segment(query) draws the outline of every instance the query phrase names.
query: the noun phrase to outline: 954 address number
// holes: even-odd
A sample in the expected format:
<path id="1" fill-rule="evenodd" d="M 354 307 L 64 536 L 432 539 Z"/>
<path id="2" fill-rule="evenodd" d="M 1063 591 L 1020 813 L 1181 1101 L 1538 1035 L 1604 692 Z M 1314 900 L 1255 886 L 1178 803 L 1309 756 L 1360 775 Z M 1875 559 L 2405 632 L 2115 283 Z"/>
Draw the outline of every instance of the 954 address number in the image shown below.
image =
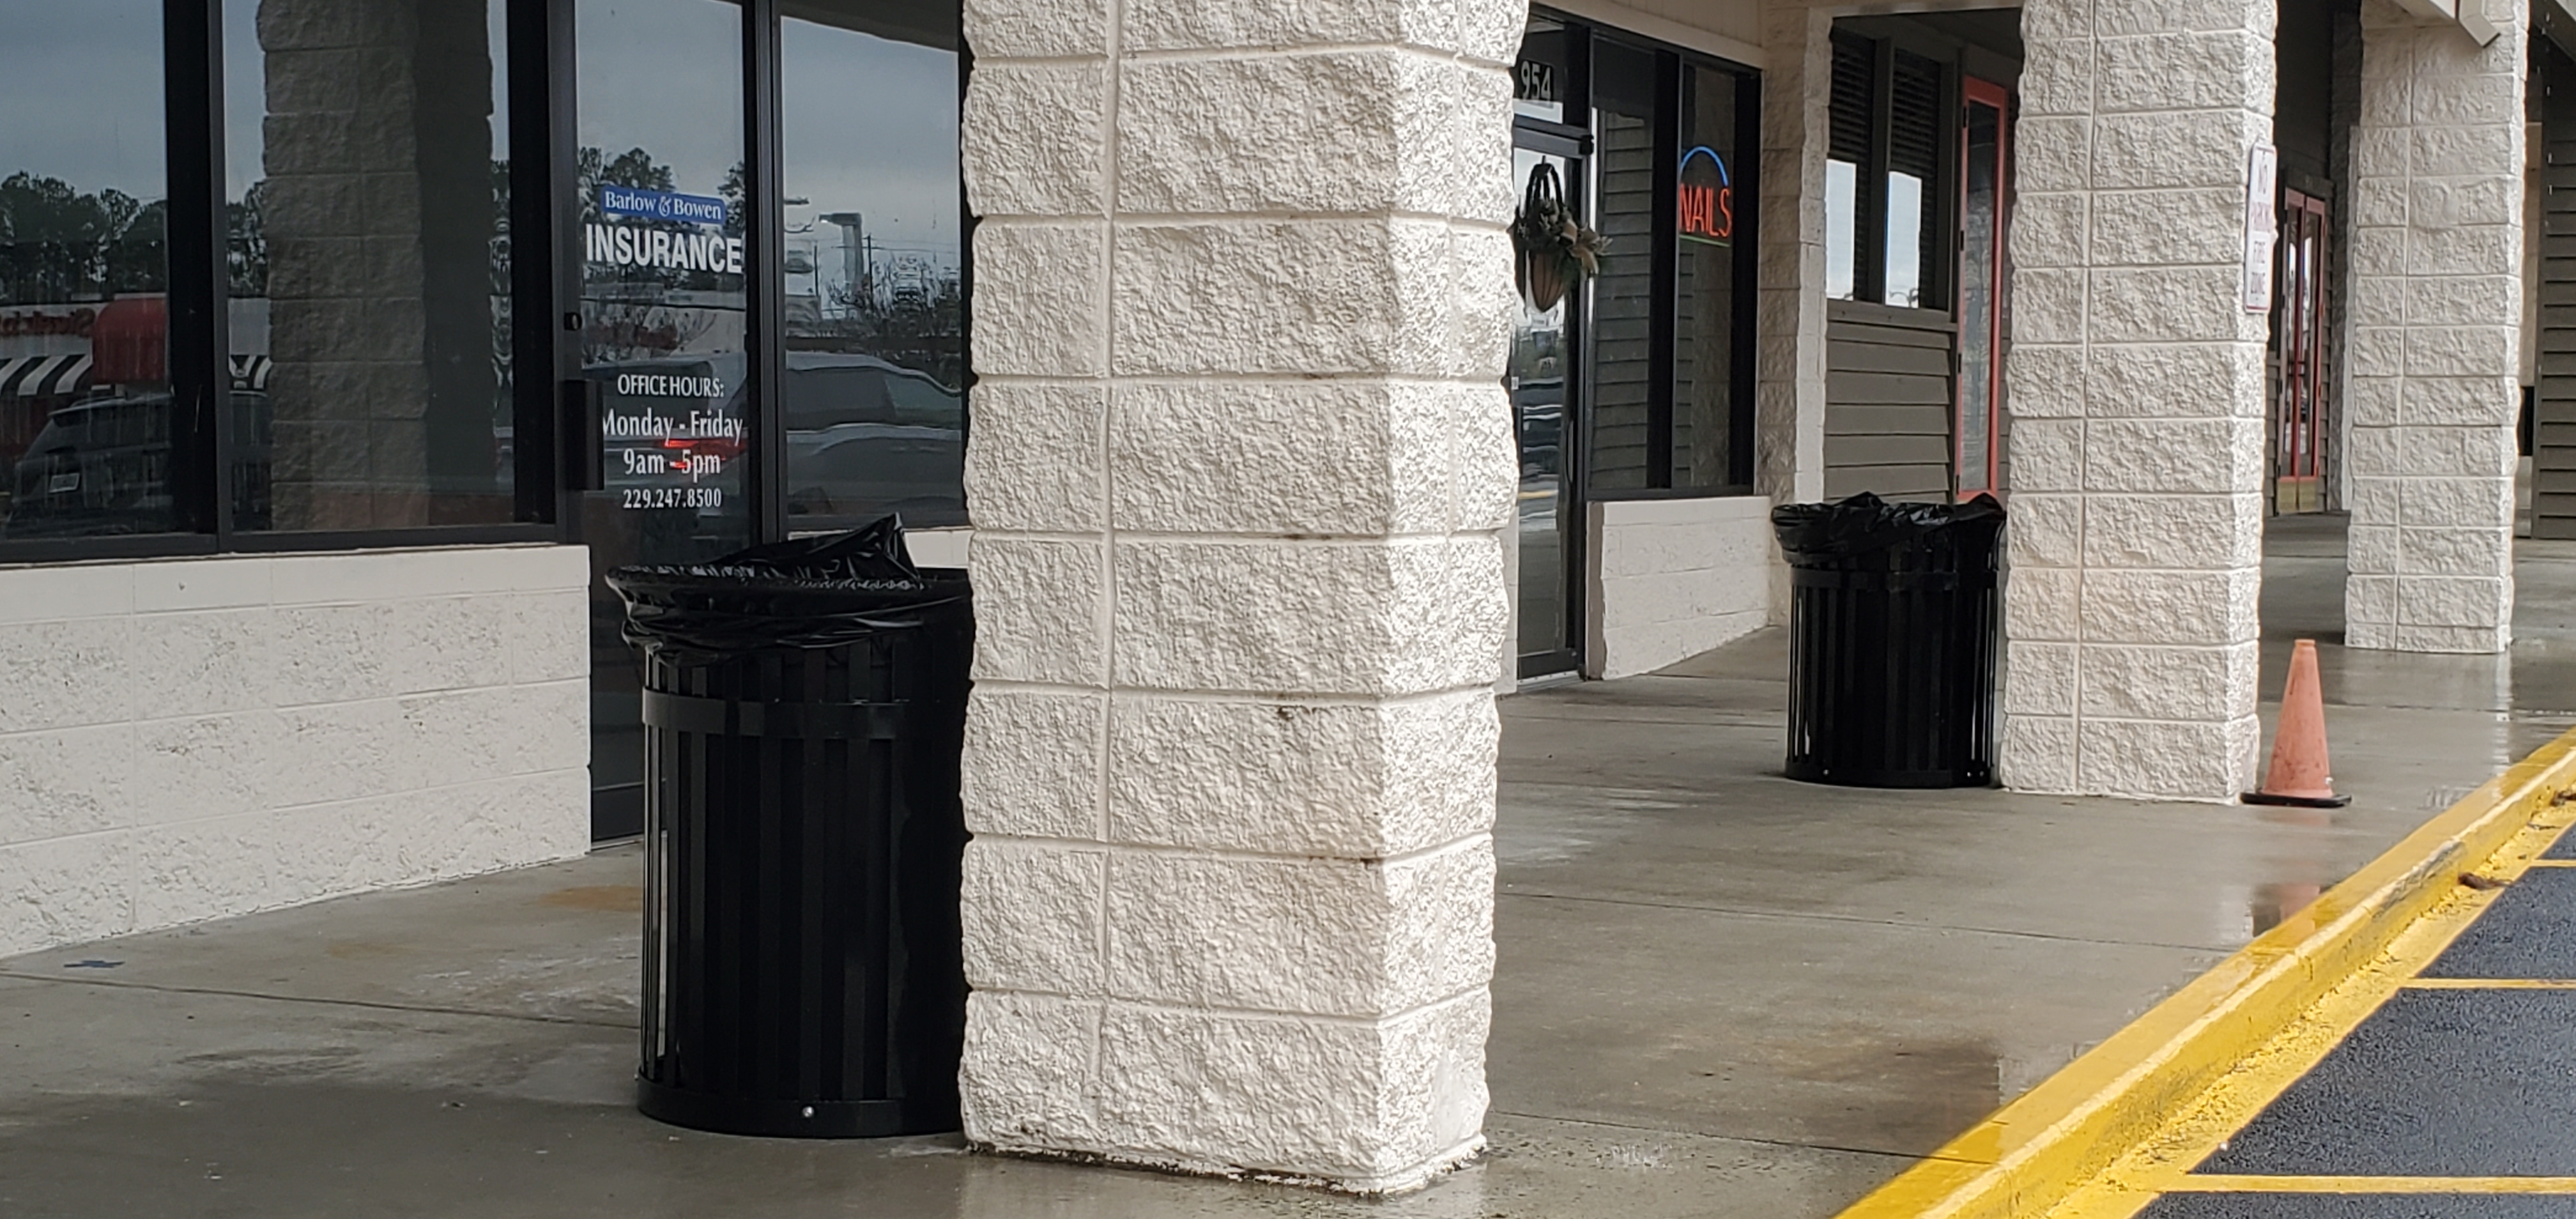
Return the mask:
<path id="1" fill-rule="evenodd" d="M 629 510 L 685 508 L 700 509 L 716 509 L 722 506 L 723 492 L 721 488 L 630 488 L 621 490 L 621 508 Z"/>

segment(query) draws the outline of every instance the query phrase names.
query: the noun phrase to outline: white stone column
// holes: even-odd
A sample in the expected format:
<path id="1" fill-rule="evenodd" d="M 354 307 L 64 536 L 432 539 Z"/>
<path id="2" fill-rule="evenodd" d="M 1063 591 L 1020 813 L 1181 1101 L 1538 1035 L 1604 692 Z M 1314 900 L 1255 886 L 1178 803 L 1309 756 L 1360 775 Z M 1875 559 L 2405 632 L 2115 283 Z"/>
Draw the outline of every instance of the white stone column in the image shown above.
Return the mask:
<path id="1" fill-rule="evenodd" d="M 1775 504 L 1823 499 L 1827 348 L 1825 310 L 1824 188 L 1831 92 L 1831 18 L 1827 10 L 1784 0 L 1765 10 L 1760 219 L 1755 405 L 1756 487 Z M 1785 624 L 1791 602 L 1790 570 L 1775 549 L 1769 567 L 1771 621 Z"/>
<path id="2" fill-rule="evenodd" d="M 2275 10 L 2270 0 L 2032 0 L 2022 11 L 2027 57 L 2015 155 L 2017 195 L 2010 237 L 2013 345 L 2007 358 L 2012 482 L 2001 773 L 2018 790 L 2226 801 L 2250 784 L 2258 745 L 2256 608 L 2261 556 L 2265 317 L 2241 309 L 2240 272 L 2249 147 L 2270 140 Z"/>
<path id="3" fill-rule="evenodd" d="M 1764 14 L 1764 48 L 1759 291 L 1757 295 L 1756 486 L 1775 503 L 1819 500 L 1823 496 L 1826 365 L 1824 206 L 1831 91 L 1831 18 L 1825 9 L 1787 2 L 1771 5 Z"/>
<path id="4" fill-rule="evenodd" d="M 2524 0 L 2493 0 L 2486 11 L 2505 34 L 2481 48 L 2456 23 L 2421 23 L 2385 0 L 2365 0 L 2360 121 L 2353 137 L 2347 407 L 2351 423 L 2347 642 L 2350 646 L 2430 652 L 2497 652 L 2510 642 L 2521 294 L 2525 8 Z"/>
<path id="5" fill-rule="evenodd" d="M 1480 1148 L 1492 949 L 1495 664 L 1507 618 L 1501 531 L 1510 520 L 1517 475 L 1503 373 L 1511 328 L 1509 76 L 1526 13 L 1517 0 L 1236 0 L 968 0 L 966 34 L 977 60 L 964 115 L 969 200 L 976 211 L 973 431 L 967 470 L 979 638 L 964 779 L 970 830 L 963 909 L 971 1000 L 963 1081 L 968 1139 L 990 1150 L 1303 1179 L 1366 1192 L 1416 1185 Z"/>

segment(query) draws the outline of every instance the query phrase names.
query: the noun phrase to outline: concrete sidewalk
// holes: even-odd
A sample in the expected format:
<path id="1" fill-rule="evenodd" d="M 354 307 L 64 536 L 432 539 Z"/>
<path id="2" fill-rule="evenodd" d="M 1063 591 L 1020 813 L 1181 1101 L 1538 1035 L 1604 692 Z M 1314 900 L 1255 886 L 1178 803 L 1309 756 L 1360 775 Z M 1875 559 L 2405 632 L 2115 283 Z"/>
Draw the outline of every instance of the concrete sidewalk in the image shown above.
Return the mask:
<path id="1" fill-rule="evenodd" d="M 763 1216 L 1380 1216 L 1392 1219 L 1829 1215 L 2048 1074 L 2576 717 L 2576 546 L 2524 542 L 2521 642 L 2509 658 L 2349 654 L 2339 647 L 2340 519 L 2276 526 L 2266 573 L 2267 688 L 2276 688 L 2290 637 L 2323 637 L 2337 782 L 2356 802 L 2332 813 L 2015 796 L 1991 791 L 1892 793 L 1811 787 L 1780 779 L 1783 643 L 1770 632 L 1656 675 L 1506 699 L 1489 1158 L 1424 1192 L 1379 1204 L 1284 1188 L 965 1156 L 949 1138 L 835 1144 L 744 1140 L 664 1128 L 632 1112 L 638 852 L 625 847 L 555 868 L 336 902 L 0 962 L 0 1207 L 6 1216 L 186 1215 Z"/>

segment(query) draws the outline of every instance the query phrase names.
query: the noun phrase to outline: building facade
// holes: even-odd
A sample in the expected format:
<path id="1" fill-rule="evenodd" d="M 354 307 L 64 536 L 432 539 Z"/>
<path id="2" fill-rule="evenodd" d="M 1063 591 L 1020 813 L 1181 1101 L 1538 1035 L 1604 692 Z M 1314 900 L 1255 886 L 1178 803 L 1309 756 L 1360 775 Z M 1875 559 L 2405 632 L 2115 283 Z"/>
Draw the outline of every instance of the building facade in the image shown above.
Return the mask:
<path id="1" fill-rule="evenodd" d="M 1485 1108 L 1497 695 L 1529 682 L 1647 672 L 1779 620 L 1788 597 L 1768 509 L 1854 493 L 2009 505 L 2001 779 L 2033 791 L 2226 801 L 2253 778 L 2262 526 L 2274 512 L 2350 513 L 2350 645 L 2493 652 L 2508 643 L 2519 404 L 2528 385 L 2543 532 L 2568 447 L 2546 186 L 2568 13 L 2515 0 L 2030 0 L 2018 7 L 1743 0 L 1227 0 L 486 0 L 11 0 L 0 100 L 0 954 L 565 857 L 643 830 L 639 698 L 604 572 L 904 515 L 921 561 L 971 571 L 979 632 L 965 771 L 968 1136 L 996 1149 L 1399 1189 L 1476 1152 Z"/>

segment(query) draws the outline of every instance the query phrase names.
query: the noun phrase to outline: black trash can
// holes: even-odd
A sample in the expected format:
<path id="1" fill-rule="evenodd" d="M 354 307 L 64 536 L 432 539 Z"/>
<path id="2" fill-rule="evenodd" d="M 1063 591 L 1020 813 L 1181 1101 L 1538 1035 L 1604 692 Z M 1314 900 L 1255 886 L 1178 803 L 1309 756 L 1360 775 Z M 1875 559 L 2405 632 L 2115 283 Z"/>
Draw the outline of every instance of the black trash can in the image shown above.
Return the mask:
<path id="1" fill-rule="evenodd" d="M 752 548 L 697 567 L 624 567 L 607 578 L 628 603 L 627 639 L 642 651 L 646 742 L 646 870 L 640 1110 L 678 1126 L 745 1135 L 855 1137 L 956 1130 L 965 1002 L 959 909 L 963 830 L 959 770 L 973 626 L 964 574 L 915 571 L 905 560 L 899 524 L 891 519 L 850 535 Z"/>
<path id="2" fill-rule="evenodd" d="M 1779 505 L 1771 517 L 1791 572 L 1788 777 L 1849 786 L 1924 788 L 1987 785 L 1993 776 L 1994 680 L 1999 619 L 1998 547 L 2005 511 L 1986 496 L 1959 505 L 1886 503 L 1866 493 L 1836 503 Z"/>

